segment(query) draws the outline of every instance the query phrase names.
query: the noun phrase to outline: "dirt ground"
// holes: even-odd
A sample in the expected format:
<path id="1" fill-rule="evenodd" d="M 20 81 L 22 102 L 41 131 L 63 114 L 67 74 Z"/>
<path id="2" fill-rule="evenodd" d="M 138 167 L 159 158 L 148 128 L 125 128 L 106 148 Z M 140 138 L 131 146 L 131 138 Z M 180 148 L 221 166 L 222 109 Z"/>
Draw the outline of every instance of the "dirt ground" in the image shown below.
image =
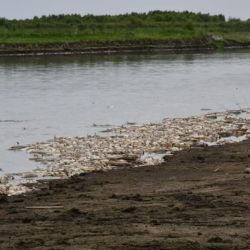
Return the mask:
<path id="1" fill-rule="evenodd" d="M 223 249 L 250 249 L 250 175 L 244 172 L 246 168 L 250 166 L 250 140 L 241 143 L 222 146 L 193 149 L 189 151 L 181 152 L 167 159 L 165 163 L 160 166 L 124 169 L 86 174 L 66 180 L 51 181 L 39 184 L 41 190 L 25 195 L 10 197 L 6 200 L 4 196 L 0 198 L 0 249 L 125 249 Z M 34 209 L 34 206 L 61 206 L 56 208 Z"/>

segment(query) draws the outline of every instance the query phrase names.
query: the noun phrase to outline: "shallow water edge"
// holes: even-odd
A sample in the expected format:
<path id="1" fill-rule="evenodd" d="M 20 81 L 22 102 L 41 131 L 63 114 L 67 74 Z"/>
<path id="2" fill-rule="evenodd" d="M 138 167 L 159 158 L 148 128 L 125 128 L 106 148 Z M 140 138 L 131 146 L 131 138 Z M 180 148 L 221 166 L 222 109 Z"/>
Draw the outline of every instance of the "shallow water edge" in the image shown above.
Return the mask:
<path id="1" fill-rule="evenodd" d="M 112 169 L 127 167 L 131 167 L 152 166 L 161 164 L 178 151 L 185 150 L 195 147 L 201 147 L 214 146 L 243 141 L 250 138 L 250 109 L 245 110 L 235 110 L 217 113 L 212 113 L 201 116 L 195 116 L 187 118 L 169 118 L 165 119 L 160 123 L 153 123 L 141 125 L 129 124 L 108 129 L 109 135 L 102 136 L 98 135 L 81 137 L 55 137 L 49 141 L 27 145 L 17 145 L 10 148 L 12 150 L 24 150 L 32 155 L 31 160 L 44 164 L 45 168 L 38 168 L 29 172 L 14 174 L 7 174 L 1 178 L 1 192 L 11 195 L 29 191 L 25 184 L 36 181 L 43 178 L 66 178 L 76 175 L 96 171 L 106 171 Z"/>

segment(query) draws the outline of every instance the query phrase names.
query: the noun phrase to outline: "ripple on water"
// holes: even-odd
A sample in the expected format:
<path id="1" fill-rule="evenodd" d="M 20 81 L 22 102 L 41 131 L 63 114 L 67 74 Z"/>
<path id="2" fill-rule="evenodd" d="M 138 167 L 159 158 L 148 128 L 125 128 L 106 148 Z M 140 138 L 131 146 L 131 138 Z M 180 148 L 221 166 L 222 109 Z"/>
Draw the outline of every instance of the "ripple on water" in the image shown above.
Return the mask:
<path id="1" fill-rule="evenodd" d="M 30 163 L 26 155 L 5 151 L 17 142 L 21 144 L 27 144 L 39 141 L 45 141 L 56 136 L 82 136 L 95 133 L 101 130 L 110 129 L 99 125 L 111 124 L 115 126 L 124 124 L 128 121 L 139 123 L 159 122 L 165 117 L 186 117 L 202 114 L 211 110 L 215 112 L 241 108 L 250 107 L 250 101 L 249 97 L 250 89 L 249 78 L 250 52 L 242 53 L 191 54 L 187 55 L 138 55 L 90 56 L 18 58 L 0 59 L 0 99 L 3 104 L 0 109 L 0 166 L 5 172 L 28 171 L 38 163 Z M 94 122 L 97 127 L 91 127 Z"/>

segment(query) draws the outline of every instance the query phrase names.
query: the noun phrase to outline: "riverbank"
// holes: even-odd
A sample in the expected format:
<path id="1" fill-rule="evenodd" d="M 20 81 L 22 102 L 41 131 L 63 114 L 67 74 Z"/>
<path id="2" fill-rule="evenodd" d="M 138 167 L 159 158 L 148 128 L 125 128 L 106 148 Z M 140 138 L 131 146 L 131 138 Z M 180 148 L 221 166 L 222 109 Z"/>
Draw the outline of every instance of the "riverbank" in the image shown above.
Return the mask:
<path id="1" fill-rule="evenodd" d="M 98 42 L 64 42 L 42 43 L 14 43 L 0 44 L 0 57 L 19 56 L 30 56 L 53 55 L 82 55 L 101 54 L 146 53 L 172 53 L 195 52 L 209 52 L 221 50 L 250 49 L 250 41 L 240 41 L 232 39 L 225 39 L 221 36 L 218 37 L 214 36 L 210 36 L 206 38 L 184 40 L 182 41 L 171 41 L 165 40 L 138 41 L 134 40 L 128 41 Z"/>
<path id="2" fill-rule="evenodd" d="M 103 135 L 96 135 L 81 137 L 55 137 L 49 141 L 36 143 L 27 145 L 16 145 L 11 147 L 10 150 L 17 151 L 24 150 L 31 155 L 30 160 L 44 164 L 43 168 L 37 168 L 30 172 L 18 173 L 10 173 L 6 174 L 0 178 L 0 191 L 9 195 L 14 195 L 30 191 L 30 188 L 25 184 L 44 178 L 66 178 L 76 175 L 96 171 L 106 171 L 123 167 L 135 166 L 137 167 L 158 165 L 179 151 L 196 147 L 204 147 L 242 141 L 248 139 L 250 135 L 250 118 L 249 120 L 250 109 L 244 110 L 235 110 L 213 113 L 185 118 L 166 118 L 160 123 L 138 125 L 133 123 L 104 129 L 101 133 Z M 92 126 L 101 126 L 95 124 Z"/>
<path id="3" fill-rule="evenodd" d="M 250 164 L 250 140 L 243 142 L 218 146 L 195 148 L 176 153 L 161 165 L 137 168 L 126 168 L 102 172 L 96 172 L 73 177 L 67 180 L 60 180 L 38 183 L 40 190 L 22 195 L 9 197 L 0 201 L 0 249 L 126 249 L 246 249 L 250 245 L 249 236 L 250 225 L 249 192 L 250 176 L 246 170 Z"/>
<path id="4" fill-rule="evenodd" d="M 19 20 L 9 20 L 5 18 L 0 18 L 0 56 L 47 55 L 52 55 L 87 54 L 155 52 L 203 51 L 219 49 L 238 48 L 249 48 L 250 44 L 250 36 L 249 34 L 250 24 L 249 20 L 244 21 L 239 19 L 231 18 L 227 20 L 223 15 L 212 15 L 200 13 L 165 11 L 151 11 L 147 13 L 129 13 L 121 15 L 87 15 L 83 16 L 74 14 L 70 15 L 54 15 L 35 17 L 31 19 Z"/>

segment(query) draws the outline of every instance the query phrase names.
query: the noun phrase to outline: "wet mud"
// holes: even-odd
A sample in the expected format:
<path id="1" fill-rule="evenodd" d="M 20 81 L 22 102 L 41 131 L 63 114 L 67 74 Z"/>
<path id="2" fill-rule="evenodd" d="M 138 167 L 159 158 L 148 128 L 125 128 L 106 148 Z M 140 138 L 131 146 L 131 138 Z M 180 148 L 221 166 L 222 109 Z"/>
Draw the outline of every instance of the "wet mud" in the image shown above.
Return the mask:
<path id="1" fill-rule="evenodd" d="M 163 164 L 156 166 L 134 168 L 130 167 L 107 171 L 99 171 L 91 173 L 84 173 L 66 180 L 41 181 L 38 185 L 39 190 L 30 193 L 8 197 L 1 195 L 0 200 L 0 249 L 125 249 L 250 249 L 250 174 L 246 170 L 250 165 L 250 140 L 238 143 L 208 147 L 207 146 L 184 150 L 166 158 Z"/>

